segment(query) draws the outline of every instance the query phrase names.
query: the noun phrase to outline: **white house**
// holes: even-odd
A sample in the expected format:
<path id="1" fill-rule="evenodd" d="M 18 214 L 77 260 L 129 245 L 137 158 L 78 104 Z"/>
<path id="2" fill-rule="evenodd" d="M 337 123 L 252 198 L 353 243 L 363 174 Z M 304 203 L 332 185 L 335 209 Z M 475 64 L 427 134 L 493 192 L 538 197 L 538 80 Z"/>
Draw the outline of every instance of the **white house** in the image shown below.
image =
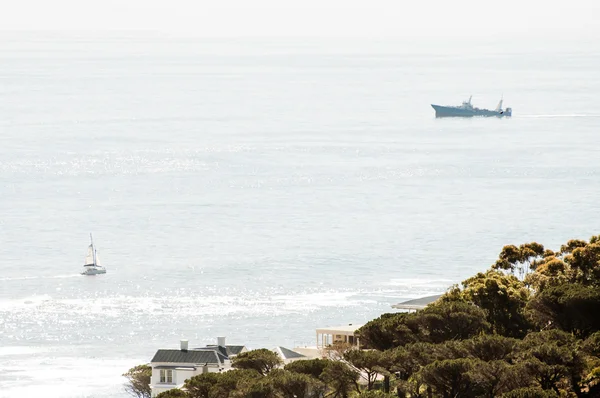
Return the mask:
<path id="1" fill-rule="evenodd" d="M 209 345 L 205 347 L 188 349 L 188 340 L 181 340 L 180 345 L 180 349 L 159 349 L 156 353 L 151 361 L 152 373 L 150 384 L 152 394 L 152 398 L 165 391 L 175 388 L 181 388 L 186 380 L 202 373 L 228 371 L 231 367 L 231 358 L 247 350 L 246 346 L 236 345 L 225 345 L 225 337 L 219 337 L 217 345 Z"/>

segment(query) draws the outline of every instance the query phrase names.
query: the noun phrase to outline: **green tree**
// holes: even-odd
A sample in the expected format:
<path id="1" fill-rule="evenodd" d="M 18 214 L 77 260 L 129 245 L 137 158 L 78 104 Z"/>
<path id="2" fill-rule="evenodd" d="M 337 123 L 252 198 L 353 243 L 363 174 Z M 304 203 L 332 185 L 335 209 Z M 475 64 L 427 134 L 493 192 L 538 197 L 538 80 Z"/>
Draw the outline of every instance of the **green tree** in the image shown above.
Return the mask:
<path id="1" fill-rule="evenodd" d="M 525 283 L 539 293 L 546 288 L 553 286 L 561 285 L 569 282 L 570 276 L 570 267 L 561 259 L 554 256 L 549 256 L 542 261 L 537 267 L 534 273 L 529 274 L 525 279 Z"/>
<path id="2" fill-rule="evenodd" d="M 157 395 L 156 398 L 190 398 L 190 396 L 184 391 L 180 389 L 174 388 L 175 389 L 168 390 Z"/>
<path id="3" fill-rule="evenodd" d="M 398 347 L 395 351 L 395 362 L 392 369 L 396 374 L 400 380 L 407 381 L 413 376 L 422 368 L 438 359 L 443 359 L 439 349 L 439 345 L 428 343 L 414 343 L 403 347 Z"/>
<path id="4" fill-rule="evenodd" d="M 399 397 L 395 394 L 390 394 L 383 391 L 377 390 L 365 390 L 367 391 L 363 391 L 356 397 L 363 398 L 397 398 Z"/>
<path id="5" fill-rule="evenodd" d="M 520 366 L 511 365 L 505 361 L 501 360 L 493 360 L 488 362 L 480 360 L 475 360 L 471 369 L 468 375 L 474 386 L 476 391 L 480 391 L 480 397 L 485 398 L 494 398 L 499 396 L 503 393 L 522 387 L 526 387 L 530 385 L 530 379 L 522 367 Z"/>
<path id="6" fill-rule="evenodd" d="M 215 395 L 210 393 L 214 391 L 214 387 L 218 384 L 221 378 L 221 373 L 216 373 L 210 372 L 208 373 L 203 373 L 195 376 L 185 381 L 184 386 L 185 390 L 189 393 L 190 398 L 213 398 Z"/>
<path id="7" fill-rule="evenodd" d="M 518 247 L 511 245 L 504 246 L 499 256 L 499 258 L 492 267 L 495 269 L 509 271 L 522 279 L 533 269 L 535 269 L 537 262 L 545 256 L 547 256 L 554 253 L 545 251 L 543 245 L 535 242 L 523 244 Z"/>
<path id="8" fill-rule="evenodd" d="M 244 378 L 239 380 L 236 388 L 230 396 L 233 398 L 278 398 L 277 391 L 276 391 L 270 379 L 266 377 L 259 377 L 255 379 L 248 379 Z"/>
<path id="9" fill-rule="evenodd" d="M 344 359 L 351 364 L 363 374 L 367 382 L 367 390 L 371 390 L 377 377 L 381 372 L 381 366 L 383 358 L 381 351 L 371 350 L 362 350 L 354 349 L 347 351 L 344 355 Z"/>
<path id="10" fill-rule="evenodd" d="M 468 303 L 462 302 L 453 301 L 449 302 L 441 302 L 434 305 L 430 305 L 424 309 L 413 314 L 419 326 L 419 333 L 418 340 L 426 342 L 438 343 L 449 340 L 463 340 L 479 334 L 489 329 L 489 324 L 486 320 L 486 313 L 481 309 Z"/>
<path id="11" fill-rule="evenodd" d="M 268 377 L 272 385 L 282 398 L 318 398 L 324 395 L 326 388 L 323 382 L 308 375 L 279 369 L 275 369 L 269 373 Z"/>
<path id="12" fill-rule="evenodd" d="M 122 375 L 127 378 L 128 381 L 124 388 L 127 393 L 138 398 L 151 398 L 151 391 L 150 384 L 152 372 L 152 367 L 149 365 L 139 365 L 127 370 L 129 371 Z"/>
<path id="13" fill-rule="evenodd" d="M 282 365 L 284 363 L 276 353 L 267 349 L 257 349 L 241 353 L 232 359 L 232 367 L 238 369 L 252 369 L 257 371 L 264 376 L 273 369 Z"/>
<path id="14" fill-rule="evenodd" d="M 508 275 L 496 270 L 490 270 L 484 273 L 480 273 L 462 282 L 463 289 L 455 288 L 446 294 L 441 301 L 453 301 L 460 300 L 472 303 L 486 312 L 485 317 L 491 325 L 492 331 L 503 336 L 521 338 L 527 333 L 530 327 L 524 311 L 530 296 L 530 292 L 522 281 L 512 275 Z"/>
<path id="15" fill-rule="evenodd" d="M 586 377 L 584 381 L 588 392 L 588 397 L 600 397 L 600 366 L 599 366 L 592 369 L 591 371 Z"/>
<path id="16" fill-rule="evenodd" d="M 542 390 L 542 389 L 535 387 L 528 387 L 526 388 L 522 388 L 511 391 L 501 395 L 500 398 L 558 398 L 558 395 L 553 391 Z"/>
<path id="17" fill-rule="evenodd" d="M 476 396 L 476 392 L 473 388 L 473 383 L 470 376 L 470 371 L 474 368 L 474 360 L 462 358 L 463 359 L 449 359 L 440 361 L 436 361 L 422 368 L 419 372 L 417 376 L 424 383 L 432 387 L 435 392 L 444 398 L 450 398 L 461 397 L 468 398 Z"/>
<path id="18" fill-rule="evenodd" d="M 527 305 L 527 311 L 534 323 L 540 327 L 556 327 L 569 332 L 580 338 L 585 338 L 595 332 L 600 331 L 600 288 L 575 284 L 564 284 L 545 289 L 534 297 Z"/>
<path id="19" fill-rule="evenodd" d="M 348 398 L 352 393 L 361 391 L 358 384 L 359 373 L 344 363 L 339 361 L 332 361 L 324 370 L 321 376 L 321 378 L 329 388 L 330 391 L 328 396 L 335 398 Z"/>
<path id="20" fill-rule="evenodd" d="M 291 362 L 285 365 L 284 369 L 292 372 L 304 374 L 311 376 L 317 379 L 319 379 L 323 371 L 331 362 L 331 360 L 325 359 L 316 358 L 311 360 L 303 360 Z"/>
<path id="21" fill-rule="evenodd" d="M 589 336 L 582 344 L 582 350 L 589 355 L 600 359 L 600 331 L 598 331 Z"/>
<path id="22" fill-rule="evenodd" d="M 558 395 L 560 391 L 559 386 L 564 384 L 570 386 L 570 390 L 579 396 L 581 392 L 580 384 L 585 366 L 585 358 L 577 348 L 577 340 L 570 334 L 557 330 L 548 330 L 540 332 L 531 333 L 517 346 L 516 359 L 527 369 L 529 374 L 538 382 L 540 387 L 545 390 L 554 390 Z"/>
<path id="23" fill-rule="evenodd" d="M 590 243 L 582 247 L 575 248 L 568 254 L 564 257 L 564 261 L 570 266 L 571 272 L 571 282 L 592 286 L 600 286 L 600 236 L 595 236 L 590 239 Z"/>
<path id="24" fill-rule="evenodd" d="M 418 324 L 408 322 L 414 318 L 414 314 L 404 313 L 390 313 L 382 315 L 378 318 L 367 323 L 358 330 L 358 334 L 362 345 L 367 348 L 372 348 L 382 351 L 417 341 L 417 332 Z"/>
<path id="25" fill-rule="evenodd" d="M 253 369 L 234 369 L 229 371 L 218 374 L 216 383 L 209 390 L 209 394 L 211 398 L 227 398 L 232 397 L 237 390 L 239 385 L 245 385 L 247 386 L 257 380 L 261 380 L 263 376 L 257 371 Z M 190 381 L 194 379 L 193 377 Z"/>
<path id="26" fill-rule="evenodd" d="M 463 344 L 469 355 L 487 362 L 497 360 L 503 360 L 508 361 L 518 341 L 519 340 L 498 335 L 491 335 L 483 334 L 464 341 Z"/>

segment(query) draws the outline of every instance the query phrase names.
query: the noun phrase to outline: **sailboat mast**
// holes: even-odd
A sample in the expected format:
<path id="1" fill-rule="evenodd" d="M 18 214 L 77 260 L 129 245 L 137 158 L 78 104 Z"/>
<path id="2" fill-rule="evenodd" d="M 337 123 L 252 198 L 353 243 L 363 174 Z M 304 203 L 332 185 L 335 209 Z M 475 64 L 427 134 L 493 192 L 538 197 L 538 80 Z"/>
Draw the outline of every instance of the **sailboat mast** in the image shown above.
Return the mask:
<path id="1" fill-rule="evenodd" d="M 96 250 L 94 246 L 93 241 L 92 234 L 90 233 L 91 244 L 92 248 L 93 258 L 93 265 L 96 266 Z"/>

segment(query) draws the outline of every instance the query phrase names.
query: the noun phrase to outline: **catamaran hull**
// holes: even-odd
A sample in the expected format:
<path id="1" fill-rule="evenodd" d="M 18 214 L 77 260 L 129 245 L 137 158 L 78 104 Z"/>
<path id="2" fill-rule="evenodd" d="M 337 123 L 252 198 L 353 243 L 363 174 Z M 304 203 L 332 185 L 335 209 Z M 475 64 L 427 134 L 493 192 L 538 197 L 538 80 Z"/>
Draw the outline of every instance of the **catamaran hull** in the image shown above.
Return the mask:
<path id="1" fill-rule="evenodd" d="M 484 109 L 464 109 L 456 107 L 450 107 L 431 104 L 432 108 L 435 110 L 437 118 L 444 117 L 473 117 L 478 116 L 489 117 L 494 116 L 498 117 L 511 116 L 512 111 L 508 108 L 504 111 L 495 111 Z"/>
<path id="2" fill-rule="evenodd" d="M 102 267 L 86 267 L 86 269 L 80 274 L 85 275 L 93 275 L 104 274 L 106 273 L 106 269 Z"/>

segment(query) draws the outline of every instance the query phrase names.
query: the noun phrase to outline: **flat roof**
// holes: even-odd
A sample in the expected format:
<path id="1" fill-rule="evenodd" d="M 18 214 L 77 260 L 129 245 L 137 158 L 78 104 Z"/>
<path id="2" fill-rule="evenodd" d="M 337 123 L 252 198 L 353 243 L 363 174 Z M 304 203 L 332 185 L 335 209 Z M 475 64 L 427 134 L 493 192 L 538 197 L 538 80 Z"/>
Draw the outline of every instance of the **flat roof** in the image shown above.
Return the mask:
<path id="1" fill-rule="evenodd" d="M 363 324 L 347 324 L 349 325 L 344 325 L 332 327 L 324 327 L 316 329 L 317 333 L 322 333 L 324 334 L 329 332 L 329 333 L 333 332 L 346 333 L 354 333 L 355 331 L 363 326 Z"/>
<path id="2" fill-rule="evenodd" d="M 423 309 L 429 304 L 435 301 L 443 295 L 439 294 L 437 295 L 427 296 L 425 297 L 409 300 L 398 304 L 392 305 L 392 308 L 399 309 Z"/>

